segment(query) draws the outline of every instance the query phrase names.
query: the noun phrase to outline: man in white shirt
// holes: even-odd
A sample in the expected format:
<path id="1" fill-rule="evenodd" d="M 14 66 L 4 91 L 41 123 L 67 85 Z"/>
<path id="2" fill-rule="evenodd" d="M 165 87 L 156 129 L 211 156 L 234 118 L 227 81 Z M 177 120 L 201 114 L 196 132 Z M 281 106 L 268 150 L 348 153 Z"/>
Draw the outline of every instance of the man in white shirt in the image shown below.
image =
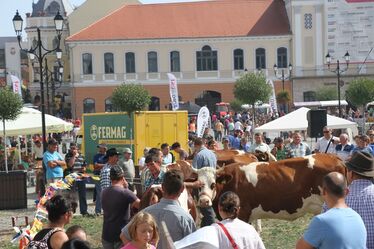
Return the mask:
<path id="1" fill-rule="evenodd" d="M 263 138 L 261 133 L 255 133 L 255 143 L 252 144 L 249 149 L 249 152 L 254 153 L 256 150 L 264 153 L 266 152 L 270 152 L 270 148 L 267 144 L 263 142 Z"/>
<path id="2" fill-rule="evenodd" d="M 332 135 L 332 130 L 325 126 L 323 129 L 323 132 L 324 136 L 319 139 L 316 144 L 315 149 L 315 153 L 335 153 L 335 141 L 339 140 L 338 139 Z M 327 148 L 327 152 L 326 150 Z"/>

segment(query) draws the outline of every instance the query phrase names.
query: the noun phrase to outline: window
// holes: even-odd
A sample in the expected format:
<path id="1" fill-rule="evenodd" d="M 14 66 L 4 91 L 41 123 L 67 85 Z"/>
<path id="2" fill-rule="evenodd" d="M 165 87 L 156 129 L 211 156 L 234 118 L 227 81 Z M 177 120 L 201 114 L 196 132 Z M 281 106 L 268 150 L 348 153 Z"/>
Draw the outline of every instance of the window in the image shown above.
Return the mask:
<path id="1" fill-rule="evenodd" d="M 95 100 L 90 98 L 88 98 L 83 100 L 83 113 L 95 113 Z"/>
<path id="2" fill-rule="evenodd" d="M 5 60 L 5 49 L 0 49 L 0 68 L 3 69 L 7 66 L 4 65 L 6 65 Z"/>
<path id="3" fill-rule="evenodd" d="M 266 60 L 265 49 L 263 48 L 257 48 L 255 52 L 256 54 L 256 69 L 265 69 L 266 67 Z"/>
<path id="4" fill-rule="evenodd" d="M 128 52 L 125 54 L 126 72 L 127 73 L 134 73 L 136 72 L 135 65 L 135 54 L 132 52 Z"/>
<path id="5" fill-rule="evenodd" d="M 304 15 L 304 25 L 305 29 L 312 29 L 312 15 L 311 13 L 307 13 L 305 14 Z"/>
<path id="6" fill-rule="evenodd" d="M 148 52 L 148 72 L 151 73 L 158 72 L 157 57 L 157 52 L 151 51 L 153 52 Z"/>
<path id="7" fill-rule="evenodd" d="M 243 70 L 244 68 L 244 59 L 243 50 L 241 49 L 235 49 L 233 53 L 234 61 L 234 70 Z"/>
<path id="8" fill-rule="evenodd" d="M 94 73 L 92 71 L 92 54 L 88 53 L 84 53 L 82 56 L 83 72 L 83 74 L 90 74 Z"/>
<path id="9" fill-rule="evenodd" d="M 105 53 L 104 56 L 105 73 L 106 74 L 113 74 L 114 72 L 114 58 L 113 53 Z"/>
<path id="10" fill-rule="evenodd" d="M 109 98 L 105 99 L 105 112 L 113 112 L 113 107 L 112 100 L 109 96 Z"/>
<path id="11" fill-rule="evenodd" d="M 210 46 L 204 46 L 201 51 L 197 51 L 196 53 L 196 57 L 197 71 L 213 71 L 218 70 L 217 53 L 217 51 L 213 51 Z"/>
<path id="12" fill-rule="evenodd" d="M 278 68 L 287 68 L 288 65 L 287 60 L 287 48 L 282 47 L 277 49 L 277 64 Z"/>
<path id="13" fill-rule="evenodd" d="M 170 71 L 173 72 L 180 72 L 180 53 L 177 51 L 173 51 L 171 52 L 170 53 Z"/>
<path id="14" fill-rule="evenodd" d="M 304 102 L 315 101 L 316 101 L 316 92 L 312 91 L 308 91 L 303 93 Z"/>

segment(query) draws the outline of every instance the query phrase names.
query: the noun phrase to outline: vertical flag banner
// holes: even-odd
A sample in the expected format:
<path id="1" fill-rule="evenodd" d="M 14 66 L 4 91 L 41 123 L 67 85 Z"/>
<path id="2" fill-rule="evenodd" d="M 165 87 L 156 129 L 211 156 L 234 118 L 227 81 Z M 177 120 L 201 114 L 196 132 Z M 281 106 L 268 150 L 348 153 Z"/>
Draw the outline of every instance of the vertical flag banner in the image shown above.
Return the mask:
<path id="1" fill-rule="evenodd" d="M 178 94 L 177 81 L 176 77 L 172 74 L 171 73 L 167 73 L 169 80 L 169 88 L 171 100 L 172 110 L 178 110 L 179 108 L 179 99 Z"/>
<path id="2" fill-rule="evenodd" d="M 10 75 L 13 87 L 13 92 L 16 93 L 18 93 L 22 98 L 21 83 L 18 77 L 14 76 L 15 75 Z"/>
<path id="3" fill-rule="evenodd" d="M 271 108 L 272 114 L 276 113 L 277 111 L 277 103 L 275 93 L 274 85 L 272 80 L 268 79 L 267 82 L 272 88 L 272 94 L 269 100 L 269 103 Z"/>
<path id="4" fill-rule="evenodd" d="M 210 115 L 209 110 L 205 105 L 204 107 L 200 108 L 197 119 L 197 135 L 198 137 L 202 137 L 204 133 L 205 128 L 208 127 L 209 127 L 209 123 Z"/>

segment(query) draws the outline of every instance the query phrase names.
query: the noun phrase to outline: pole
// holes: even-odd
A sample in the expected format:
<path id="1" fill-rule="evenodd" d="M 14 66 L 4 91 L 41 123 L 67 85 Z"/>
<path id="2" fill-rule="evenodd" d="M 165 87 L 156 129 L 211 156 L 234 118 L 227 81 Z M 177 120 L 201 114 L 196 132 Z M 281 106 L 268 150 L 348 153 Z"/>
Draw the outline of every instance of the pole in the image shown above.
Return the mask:
<path id="1" fill-rule="evenodd" d="M 52 83 L 51 89 L 52 87 L 51 91 L 52 90 L 51 101 L 52 109 L 51 107 L 52 115 L 55 115 L 55 89 L 56 91 L 55 84 L 55 79 L 52 79 L 51 85 Z"/>
<path id="2" fill-rule="evenodd" d="M 52 113 L 50 111 L 50 105 L 49 88 L 49 77 L 48 73 L 49 75 L 48 67 L 47 58 L 45 58 L 45 73 L 46 77 L 45 81 L 46 85 L 46 91 L 47 99 L 46 103 L 47 107 L 47 112 L 48 114 Z"/>
<path id="3" fill-rule="evenodd" d="M 285 79 L 284 74 L 284 69 L 282 69 L 282 90 L 284 91 L 285 90 L 284 85 L 285 81 L 284 83 Z"/>
<path id="4" fill-rule="evenodd" d="M 39 56 L 38 57 L 40 68 L 40 85 L 41 97 L 41 101 L 42 129 L 43 150 L 45 152 L 47 148 L 47 143 L 46 138 L 47 140 L 46 133 L 45 114 L 44 90 L 43 75 L 43 67 L 42 48 L 42 44 L 40 30 L 41 29 L 37 28 L 38 38 L 38 52 Z"/>
<path id="5" fill-rule="evenodd" d="M 338 85 L 338 109 L 340 119 L 342 117 L 341 108 L 340 92 L 340 64 L 338 59 L 337 62 L 337 69 Z"/>

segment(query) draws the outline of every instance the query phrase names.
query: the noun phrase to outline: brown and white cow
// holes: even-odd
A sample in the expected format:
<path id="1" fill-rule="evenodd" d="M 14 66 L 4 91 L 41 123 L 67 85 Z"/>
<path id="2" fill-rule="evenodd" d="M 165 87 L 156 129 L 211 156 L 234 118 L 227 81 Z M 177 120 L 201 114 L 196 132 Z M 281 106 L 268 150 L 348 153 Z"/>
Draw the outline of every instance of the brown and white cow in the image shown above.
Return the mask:
<path id="1" fill-rule="evenodd" d="M 217 150 L 213 152 L 215 152 L 217 159 L 217 165 L 220 167 L 230 164 L 235 163 L 239 163 L 248 164 L 252 162 L 263 161 L 276 161 L 276 158 L 269 152 L 264 152 L 256 151 L 256 153 L 247 153 L 243 151 L 239 150 Z"/>
<path id="2" fill-rule="evenodd" d="M 334 171 L 345 173 L 345 168 L 343 162 L 336 156 L 332 154 L 317 154 L 305 157 L 288 159 L 276 162 L 255 162 L 248 164 L 235 163 L 224 167 L 216 171 L 216 179 L 210 174 L 205 174 L 205 178 L 199 175 L 199 179 L 204 181 L 205 185 L 202 190 L 204 198 L 213 198 L 213 206 L 216 210 L 219 196 L 226 191 L 233 191 L 239 195 L 241 202 L 241 206 L 239 218 L 245 221 L 251 221 L 255 219 L 266 218 L 293 220 L 307 213 L 311 213 L 316 214 L 320 213 L 323 202 L 320 189 L 323 177 L 327 174 Z M 208 204 L 206 200 L 199 205 Z M 206 178 L 210 175 L 209 179 Z"/>

